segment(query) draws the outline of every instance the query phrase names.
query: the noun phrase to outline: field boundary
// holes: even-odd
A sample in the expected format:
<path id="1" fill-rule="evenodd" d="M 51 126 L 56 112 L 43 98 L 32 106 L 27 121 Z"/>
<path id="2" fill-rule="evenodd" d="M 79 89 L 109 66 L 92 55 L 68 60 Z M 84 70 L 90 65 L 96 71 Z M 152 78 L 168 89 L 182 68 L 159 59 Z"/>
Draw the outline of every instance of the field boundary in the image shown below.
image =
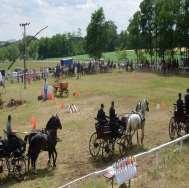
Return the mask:
<path id="1" fill-rule="evenodd" d="M 180 145 L 180 146 L 179 150 L 181 151 L 183 143 L 183 141 L 187 139 L 188 137 L 189 139 L 189 134 L 188 134 L 186 135 L 185 135 L 174 140 L 163 144 L 153 148 L 145 152 L 140 153 L 133 156 L 136 158 L 136 159 L 142 156 L 148 155 L 154 153 L 156 153 L 157 157 L 156 161 L 157 160 L 158 160 L 159 151 L 171 145 L 179 143 Z M 78 182 L 82 181 L 87 178 L 94 176 L 100 175 L 107 171 L 110 167 L 109 165 L 108 167 L 102 170 L 97 171 L 93 172 L 81 177 L 74 180 L 64 185 L 57 187 L 59 188 L 63 188 L 72 187 L 70 186 Z"/>

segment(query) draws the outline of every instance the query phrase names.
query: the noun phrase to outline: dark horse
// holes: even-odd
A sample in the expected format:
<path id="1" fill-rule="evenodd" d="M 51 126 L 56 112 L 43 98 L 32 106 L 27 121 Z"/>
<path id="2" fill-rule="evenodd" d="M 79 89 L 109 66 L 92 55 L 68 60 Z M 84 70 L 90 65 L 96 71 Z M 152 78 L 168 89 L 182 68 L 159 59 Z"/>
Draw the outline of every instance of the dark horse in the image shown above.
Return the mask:
<path id="1" fill-rule="evenodd" d="M 30 162 L 31 160 L 31 165 L 34 172 L 35 172 L 36 168 L 36 162 L 40 151 L 48 151 L 49 158 L 48 162 L 49 166 L 51 162 L 51 156 L 53 159 L 53 167 L 57 166 L 56 165 L 57 153 L 56 149 L 57 139 L 57 131 L 58 129 L 62 129 L 62 125 L 60 120 L 58 116 L 56 115 L 57 116 L 52 116 L 47 123 L 46 127 L 44 131 L 34 132 L 31 133 L 25 137 L 25 141 L 29 140 L 28 157 L 28 171 L 30 167 Z"/>

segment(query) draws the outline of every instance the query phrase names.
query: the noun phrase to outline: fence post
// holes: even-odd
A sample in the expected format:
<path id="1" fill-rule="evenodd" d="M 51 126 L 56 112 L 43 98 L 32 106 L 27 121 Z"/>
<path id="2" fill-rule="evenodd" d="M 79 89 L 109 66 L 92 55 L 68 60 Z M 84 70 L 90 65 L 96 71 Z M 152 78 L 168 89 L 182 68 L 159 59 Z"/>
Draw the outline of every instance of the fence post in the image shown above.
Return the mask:
<path id="1" fill-rule="evenodd" d="M 92 175 L 94 176 L 93 179 L 93 188 L 96 188 L 96 174 Z"/>
<path id="2" fill-rule="evenodd" d="M 157 150 L 155 154 L 156 156 L 156 169 L 160 168 L 158 167 L 159 163 L 159 151 Z"/>
<path id="3" fill-rule="evenodd" d="M 181 152 L 183 144 L 183 140 L 181 140 L 180 143 L 179 152 Z"/>
<path id="4" fill-rule="evenodd" d="M 156 160 L 155 158 L 156 162 L 156 174 L 158 177 L 159 167 L 159 151 L 158 149 L 155 153 L 155 156 Z M 157 187 L 159 188 L 159 184 L 160 186 L 159 181 L 158 179 L 157 185 L 158 183 Z M 158 178 L 159 180 L 159 177 Z"/>

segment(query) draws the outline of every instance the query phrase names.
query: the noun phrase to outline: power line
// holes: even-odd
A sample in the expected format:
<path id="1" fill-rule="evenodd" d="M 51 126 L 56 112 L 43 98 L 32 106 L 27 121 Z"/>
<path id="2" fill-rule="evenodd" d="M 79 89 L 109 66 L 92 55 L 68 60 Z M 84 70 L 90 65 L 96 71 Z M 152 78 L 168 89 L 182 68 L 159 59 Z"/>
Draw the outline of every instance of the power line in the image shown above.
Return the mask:
<path id="1" fill-rule="evenodd" d="M 31 24 L 29 23 L 25 22 L 27 23 L 21 23 L 20 26 L 21 27 L 25 28 L 24 29 L 23 37 L 24 47 L 24 53 L 23 57 L 24 67 L 24 73 L 23 77 L 24 81 L 24 89 L 26 89 L 26 26 L 29 26 Z"/>

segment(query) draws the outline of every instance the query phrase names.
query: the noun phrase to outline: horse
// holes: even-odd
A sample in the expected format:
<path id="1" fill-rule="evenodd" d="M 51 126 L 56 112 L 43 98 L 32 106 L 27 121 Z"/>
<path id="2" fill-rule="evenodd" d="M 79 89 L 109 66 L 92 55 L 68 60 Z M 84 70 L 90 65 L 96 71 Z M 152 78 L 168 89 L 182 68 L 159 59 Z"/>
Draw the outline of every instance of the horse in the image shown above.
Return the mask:
<path id="1" fill-rule="evenodd" d="M 149 103 L 147 99 L 142 99 L 144 100 L 139 101 L 136 107 L 136 112 L 132 112 L 129 116 L 128 118 L 126 131 L 128 132 L 131 137 L 131 141 L 132 143 L 132 138 L 136 131 L 137 131 L 137 143 L 139 146 L 138 130 L 141 129 L 142 136 L 141 137 L 141 144 L 143 145 L 144 134 L 145 118 L 145 113 L 146 111 L 149 112 Z"/>
<path id="2" fill-rule="evenodd" d="M 35 173 L 36 169 L 36 162 L 39 155 L 40 151 L 48 151 L 49 160 L 48 161 L 49 166 L 51 163 L 51 156 L 53 159 L 53 167 L 56 167 L 57 153 L 56 149 L 57 139 L 57 131 L 58 129 L 62 129 L 62 125 L 60 120 L 58 116 L 56 115 L 57 116 L 52 116 L 47 123 L 46 127 L 44 131 L 43 130 L 38 132 L 33 132 L 26 136 L 24 140 L 29 142 L 28 153 L 28 170 L 29 172 L 30 164 L 30 160 L 33 172 Z M 55 157 L 54 155 L 55 153 Z"/>

